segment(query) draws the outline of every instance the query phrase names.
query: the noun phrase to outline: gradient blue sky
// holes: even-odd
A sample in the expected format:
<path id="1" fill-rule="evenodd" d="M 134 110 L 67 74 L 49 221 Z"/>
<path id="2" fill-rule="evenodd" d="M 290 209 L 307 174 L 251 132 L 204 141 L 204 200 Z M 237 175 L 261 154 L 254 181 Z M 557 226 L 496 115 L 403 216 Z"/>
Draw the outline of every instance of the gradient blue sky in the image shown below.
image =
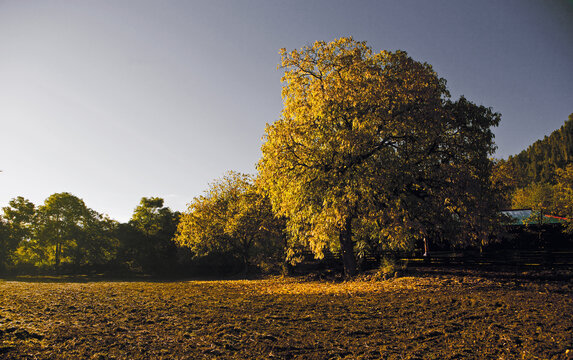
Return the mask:
<path id="1" fill-rule="evenodd" d="M 161 196 L 173 210 L 181 210 L 227 170 L 254 173 L 265 125 L 278 119 L 282 106 L 278 48 L 295 49 L 319 40 L 330 41 L 344 35 L 367 41 L 374 51 L 402 49 L 416 60 L 430 62 L 441 77 L 445 78 L 454 98 L 463 94 L 471 101 L 491 107 L 502 114 L 502 124 L 495 132 L 499 158 L 514 154 L 561 126 L 573 109 L 573 2 L 552 0 L 411 1 L 253 0 L 157 1 L 64 1 L 0 1 L 0 192 L 0 206 L 6 206 L 11 198 L 23 196 L 40 205 L 52 193 L 67 191 L 85 200 L 87 206 L 121 221 L 127 221 L 142 196 Z"/>

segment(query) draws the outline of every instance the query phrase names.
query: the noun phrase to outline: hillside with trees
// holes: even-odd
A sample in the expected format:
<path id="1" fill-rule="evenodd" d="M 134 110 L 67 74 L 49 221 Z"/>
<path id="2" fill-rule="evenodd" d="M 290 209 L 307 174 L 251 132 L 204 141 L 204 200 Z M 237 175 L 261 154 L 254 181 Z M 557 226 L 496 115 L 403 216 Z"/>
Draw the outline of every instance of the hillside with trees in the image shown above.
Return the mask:
<path id="1" fill-rule="evenodd" d="M 510 156 L 507 161 L 514 169 L 519 188 L 534 183 L 546 183 L 555 184 L 556 180 L 556 169 L 565 169 L 566 165 L 573 162 L 573 114 L 571 114 L 563 126 L 542 139 L 537 141 L 515 156 Z"/>

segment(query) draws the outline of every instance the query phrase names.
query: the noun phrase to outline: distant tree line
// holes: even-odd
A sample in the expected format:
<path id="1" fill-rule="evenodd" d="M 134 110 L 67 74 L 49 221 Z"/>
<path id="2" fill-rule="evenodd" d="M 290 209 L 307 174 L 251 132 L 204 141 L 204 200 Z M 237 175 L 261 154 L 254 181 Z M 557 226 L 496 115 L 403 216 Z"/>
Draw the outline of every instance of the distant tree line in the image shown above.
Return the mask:
<path id="1" fill-rule="evenodd" d="M 120 223 L 87 207 L 81 199 L 69 193 L 63 192 L 50 195 L 40 207 L 22 197 L 13 198 L 4 209 L 0 217 L 0 271 L 25 272 L 79 272 L 94 271 L 135 272 L 159 274 L 172 274 L 176 269 L 178 250 L 172 239 L 177 227 L 179 214 L 163 206 L 163 198 L 143 198 L 135 210 L 129 223 Z"/>
<path id="2" fill-rule="evenodd" d="M 213 183 L 208 192 L 192 201 L 189 212 L 183 215 L 164 206 L 164 200 L 158 197 L 142 198 L 128 223 L 120 223 L 87 207 L 83 200 L 69 193 L 57 193 L 50 196 L 39 207 L 23 197 L 13 198 L 0 214 L 0 273 L 55 273 L 59 274 L 82 273 L 103 273 L 109 275 L 149 274 L 170 276 L 225 275 L 256 270 L 270 271 L 283 265 L 285 242 L 284 221 L 273 215 L 269 200 L 258 191 L 251 176 L 230 172 L 225 177 Z"/>

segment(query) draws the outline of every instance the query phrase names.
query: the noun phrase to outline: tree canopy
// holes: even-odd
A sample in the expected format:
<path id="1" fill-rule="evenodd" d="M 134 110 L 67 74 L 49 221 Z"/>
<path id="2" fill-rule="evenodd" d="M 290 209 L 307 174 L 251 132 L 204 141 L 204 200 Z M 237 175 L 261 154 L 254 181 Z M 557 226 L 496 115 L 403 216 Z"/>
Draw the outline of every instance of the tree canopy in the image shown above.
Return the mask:
<path id="1" fill-rule="evenodd" d="M 79 255 L 75 250 L 79 249 L 84 241 L 82 229 L 86 227 L 88 214 L 87 208 L 82 200 L 69 193 L 65 192 L 54 194 L 47 198 L 42 206 L 39 207 L 37 217 L 38 225 L 38 240 L 48 246 L 45 248 L 53 247 L 53 256 L 55 267 L 59 266 L 63 257 L 74 257 L 74 263 L 79 261 Z"/>
<path id="2" fill-rule="evenodd" d="M 490 128 L 498 124 L 499 115 L 484 107 L 477 106 L 462 98 L 455 102 L 450 101 L 445 81 L 437 76 L 430 65 L 413 60 L 403 51 L 374 53 L 365 43 L 343 37 L 330 43 L 320 42 L 291 52 L 281 49 L 281 66 L 284 70 L 282 95 L 284 106 L 280 120 L 266 127 L 265 142 L 262 147 L 263 156 L 258 165 L 261 182 L 267 191 L 278 215 L 286 217 L 291 236 L 308 245 L 319 257 L 326 247 L 341 250 L 347 276 L 355 273 L 354 235 L 373 237 L 391 247 L 408 247 L 417 239 L 454 227 L 476 228 L 491 216 L 491 207 L 480 205 L 488 199 L 482 194 L 488 190 L 490 163 L 487 157 L 494 151 L 493 137 Z"/>

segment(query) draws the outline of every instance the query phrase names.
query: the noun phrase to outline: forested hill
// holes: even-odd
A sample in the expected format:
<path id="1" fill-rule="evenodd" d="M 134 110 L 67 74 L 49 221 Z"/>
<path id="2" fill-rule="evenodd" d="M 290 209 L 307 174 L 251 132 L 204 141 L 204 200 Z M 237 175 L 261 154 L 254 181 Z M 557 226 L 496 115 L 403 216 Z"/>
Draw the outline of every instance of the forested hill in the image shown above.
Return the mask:
<path id="1" fill-rule="evenodd" d="M 573 112 L 562 127 L 543 139 L 537 141 L 531 145 L 525 150 L 514 156 L 510 156 L 507 161 L 513 168 L 517 177 L 519 186 L 525 186 L 532 183 L 554 183 L 555 171 L 558 168 L 563 168 L 568 164 L 573 162 Z"/>

